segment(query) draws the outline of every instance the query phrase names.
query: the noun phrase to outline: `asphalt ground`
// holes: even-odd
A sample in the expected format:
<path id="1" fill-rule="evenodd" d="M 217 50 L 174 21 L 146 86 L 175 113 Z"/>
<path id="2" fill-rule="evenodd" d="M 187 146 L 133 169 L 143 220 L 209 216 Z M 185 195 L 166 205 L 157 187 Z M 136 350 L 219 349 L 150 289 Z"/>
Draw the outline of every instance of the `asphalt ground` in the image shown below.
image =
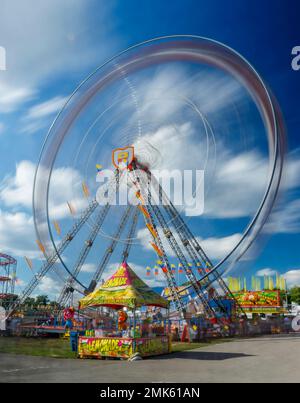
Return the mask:
<path id="1" fill-rule="evenodd" d="M 134 362 L 111 360 L 95 360 L 63 359 L 7 354 L 0 354 L 0 382 L 4 383 L 15 382 L 27 383 L 34 382 L 56 382 L 83 383 L 87 382 L 102 383 L 159 382 L 197 382 L 202 383 L 219 382 L 223 383 L 236 382 L 256 383 L 269 382 L 273 383 L 284 382 L 298 383 L 300 379 L 300 337 L 266 337 L 260 338 L 238 340 L 187 351 Z"/>

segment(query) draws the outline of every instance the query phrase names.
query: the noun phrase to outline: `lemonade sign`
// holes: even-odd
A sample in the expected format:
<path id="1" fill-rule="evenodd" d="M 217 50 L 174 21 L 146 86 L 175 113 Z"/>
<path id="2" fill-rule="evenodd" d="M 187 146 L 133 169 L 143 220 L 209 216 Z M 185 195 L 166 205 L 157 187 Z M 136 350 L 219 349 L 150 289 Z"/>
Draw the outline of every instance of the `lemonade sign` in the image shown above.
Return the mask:
<path id="1" fill-rule="evenodd" d="M 171 346 L 170 339 L 167 335 L 162 337 L 152 338 L 139 338 L 135 339 L 119 338 L 106 338 L 84 337 L 79 337 L 79 342 L 78 353 L 81 358 L 88 357 L 93 357 L 98 358 L 105 357 L 128 358 L 135 352 L 139 352 L 143 356 L 151 356 L 170 352 Z"/>
<path id="2" fill-rule="evenodd" d="M 126 358 L 132 355 L 132 339 L 104 338 L 90 338 L 80 337 L 79 341 L 79 345 L 78 352 L 80 357 L 119 357 Z"/>

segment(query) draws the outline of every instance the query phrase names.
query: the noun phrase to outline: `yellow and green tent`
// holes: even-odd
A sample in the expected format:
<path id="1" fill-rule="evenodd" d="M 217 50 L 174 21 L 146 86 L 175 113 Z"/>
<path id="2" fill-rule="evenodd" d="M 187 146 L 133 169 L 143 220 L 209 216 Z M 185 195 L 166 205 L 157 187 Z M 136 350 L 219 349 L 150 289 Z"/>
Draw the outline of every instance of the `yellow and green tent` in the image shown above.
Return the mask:
<path id="1" fill-rule="evenodd" d="M 80 309 L 91 307 L 105 306 L 115 309 L 125 307 L 132 309 L 143 306 L 155 306 L 164 308 L 168 308 L 169 302 L 164 298 L 152 290 L 144 281 L 139 278 L 126 262 L 123 262 L 118 269 L 106 282 L 93 292 L 80 300 L 79 305 Z"/>

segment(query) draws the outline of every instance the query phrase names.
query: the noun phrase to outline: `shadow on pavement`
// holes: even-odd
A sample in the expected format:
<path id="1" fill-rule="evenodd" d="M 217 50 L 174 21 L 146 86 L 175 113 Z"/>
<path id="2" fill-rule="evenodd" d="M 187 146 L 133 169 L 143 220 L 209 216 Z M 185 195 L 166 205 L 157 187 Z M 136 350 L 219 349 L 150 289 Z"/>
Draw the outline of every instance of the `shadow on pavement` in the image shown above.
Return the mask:
<path id="1" fill-rule="evenodd" d="M 198 351 L 189 350 L 183 352 L 173 353 L 163 356 L 152 357 L 152 360 L 159 360 L 182 359 L 196 360 L 211 361 L 221 361 L 229 359 L 242 358 L 250 357 L 254 355 L 239 353 L 234 353 L 212 352 L 208 352 L 202 351 L 204 352 Z"/>

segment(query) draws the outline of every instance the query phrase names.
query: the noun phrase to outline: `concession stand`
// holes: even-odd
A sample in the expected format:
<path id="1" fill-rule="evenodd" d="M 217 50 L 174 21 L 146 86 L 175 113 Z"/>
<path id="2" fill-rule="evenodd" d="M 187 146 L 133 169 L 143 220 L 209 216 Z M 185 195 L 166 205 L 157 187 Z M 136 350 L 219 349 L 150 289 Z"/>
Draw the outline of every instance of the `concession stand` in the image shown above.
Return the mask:
<path id="1" fill-rule="evenodd" d="M 115 328 L 109 329 L 95 329 L 93 336 L 79 336 L 78 345 L 78 354 L 80 358 L 101 358 L 110 357 L 128 359 L 135 357 L 142 357 L 166 354 L 171 351 L 171 340 L 169 332 L 169 302 L 153 290 L 143 281 L 139 278 L 126 262 L 123 262 L 115 273 L 99 288 L 87 296 L 80 300 L 80 309 L 104 307 L 115 312 L 117 316 Z"/>

